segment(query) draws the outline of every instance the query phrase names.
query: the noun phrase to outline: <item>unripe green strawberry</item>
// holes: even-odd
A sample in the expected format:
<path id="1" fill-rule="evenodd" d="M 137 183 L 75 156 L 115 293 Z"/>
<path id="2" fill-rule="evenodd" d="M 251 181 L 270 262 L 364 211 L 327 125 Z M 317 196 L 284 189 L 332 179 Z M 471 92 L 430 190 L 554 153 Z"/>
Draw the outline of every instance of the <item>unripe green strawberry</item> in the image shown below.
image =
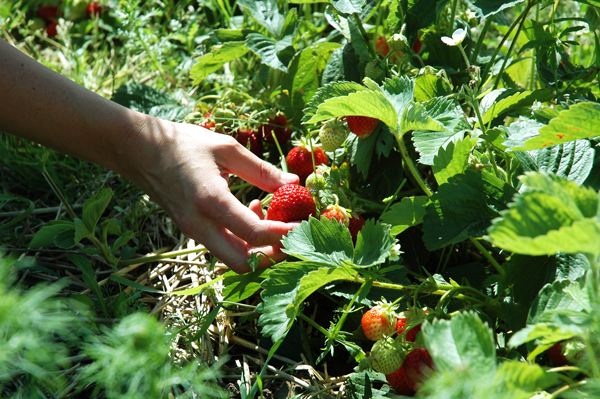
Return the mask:
<path id="1" fill-rule="evenodd" d="M 350 220 L 348 213 L 345 209 L 336 204 L 334 205 L 330 205 L 325 209 L 321 212 L 320 217 L 325 217 L 330 220 L 334 219 L 345 226 L 348 227 Z"/>
<path id="2" fill-rule="evenodd" d="M 325 151 L 334 151 L 342 145 L 346 139 L 349 133 L 347 128 L 342 121 L 337 118 L 335 118 L 324 123 L 321 128 L 319 134 L 320 139 L 322 148 Z"/>
<path id="3" fill-rule="evenodd" d="M 316 215 L 316 209 L 314 201 L 309 191 L 305 187 L 295 184 L 289 184 L 281 187 L 275 192 L 268 208 L 266 219 L 285 222 L 308 220 L 310 215 Z"/>
<path id="4" fill-rule="evenodd" d="M 312 172 L 306 179 L 305 187 L 310 191 L 313 196 L 317 195 L 319 190 L 323 190 L 325 188 L 326 184 L 325 178 L 321 174 L 317 172 Z"/>
<path id="5" fill-rule="evenodd" d="M 362 318 L 361 322 L 364 334 L 369 340 L 376 341 L 395 332 L 396 318 L 395 316 L 391 311 L 388 306 L 377 305 L 365 313 Z"/>
<path id="6" fill-rule="evenodd" d="M 379 61 L 374 60 L 366 64 L 365 71 L 365 76 L 371 79 L 377 83 L 381 83 L 386 77 L 387 73 L 385 69 Z"/>
<path id="7" fill-rule="evenodd" d="M 390 337 L 387 337 L 376 342 L 372 347 L 370 355 L 368 359 L 371 366 L 375 371 L 385 374 L 391 374 L 400 368 L 404 361 L 404 353 L 394 340 Z"/>
<path id="8" fill-rule="evenodd" d="M 400 33 L 396 33 L 389 38 L 388 41 L 389 46 L 392 51 L 403 51 L 407 49 L 408 47 L 408 43 L 407 39 L 404 35 Z"/>

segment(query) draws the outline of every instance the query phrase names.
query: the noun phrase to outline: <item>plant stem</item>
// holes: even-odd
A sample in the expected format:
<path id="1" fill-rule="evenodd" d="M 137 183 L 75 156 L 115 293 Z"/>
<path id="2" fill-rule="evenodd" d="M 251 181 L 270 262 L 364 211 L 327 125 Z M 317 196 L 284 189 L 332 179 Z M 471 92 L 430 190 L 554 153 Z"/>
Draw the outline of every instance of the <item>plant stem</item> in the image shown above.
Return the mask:
<path id="1" fill-rule="evenodd" d="M 128 266 L 138 264 L 142 264 L 178 256 L 183 255 L 194 253 L 202 252 L 206 252 L 206 248 L 202 246 L 200 246 L 190 249 L 168 252 L 156 255 L 149 256 L 122 261 L 118 261 L 118 266 Z"/>
<path id="2" fill-rule="evenodd" d="M 503 71 L 504 71 L 510 55 L 514 47 L 518 40 L 518 38 L 521 32 L 526 19 L 527 14 L 533 5 L 535 3 L 531 2 L 528 6 L 525 11 L 526 12 L 521 19 L 518 29 L 513 39 L 506 55 L 504 59 L 502 67 L 500 72 L 497 76 L 494 86 L 495 90 L 498 86 L 502 76 Z"/>
<path id="3" fill-rule="evenodd" d="M 60 190 L 46 170 L 46 168 L 44 164 L 42 174 L 56 195 L 57 195 L 71 217 L 72 219 L 76 219 L 76 215 L 72 208 Z"/>
<path id="4" fill-rule="evenodd" d="M 403 186 L 404 186 L 407 180 L 404 178 L 392 197 L 392 199 L 387 203 L 378 220 L 379 221 L 381 220 L 381 216 L 386 213 L 389 208 L 395 200 Z"/>
<path id="5" fill-rule="evenodd" d="M 352 14 L 354 15 L 353 16 L 356 24 L 360 31 L 362 36 L 365 41 L 370 54 L 373 59 L 377 59 L 377 55 L 374 48 L 373 48 L 372 44 L 368 38 L 367 34 L 361 21 L 359 16 L 356 12 Z"/>
<path id="6" fill-rule="evenodd" d="M 317 323 L 309 317 L 305 315 L 301 312 L 298 312 L 298 316 L 310 324 L 319 331 L 325 336 L 327 337 L 330 333 Z"/>
<path id="7" fill-rule="evenodd" d="M 503 276 L 505 275 L 505 271 L 503 269 L 499 264 L 493 257 L 485 248 L 482 244 L 478 242 L 478 240 L 472 237 L 470 237 L 471 242 L 475 245 L 478 249 L 494 267 L 502 277 Z"/>
<path id="8" fill-rule="evenodd" d="M 514 22 L 511 26 L 498 45 L 489 62 L 482 76 L 481 82 L 484 83 L 487 81 L 487 76 L 494 64 L 495 60 L 497 56 L 501 50 L 505 42 L 511 34 L 514 29 L 522 18 L 523 20 L 526 16 L 529 10 L 534 3 L 530 3 L 523 12 Z"/>
<path id="9" fill-rule="evenodd" d="M 477 58 L 480 52 L 485 36 L 491 25 L 493 21 L 493 17 L 488 17 L 483 27 L 473 52 L 471 55 L 471 64 L 476 64 L 477 62 Z"/>
<path id="10" fill-rule="evenodd" d="M 457 7 L 458 5 L 458 0 L 453 0 L 452 5 L 450 19 L 448 35 L 449 36 L 451 37 L 454 31 L 454 25 Z"/>
<path id="11" fill-rule="evenodd" d="M 403 159 L 405 164 L 408 168 L 411 174 L 414 178 L 416 182 L 427 196 L 431 196 L 432 194 L 431 190 L 427 187 L 424 181 L 418 172 L 413 162 L 408 153 L 405 145 L 402 138 L 398 135 L 395 135 L 397 139 L 401 153 Z"/>

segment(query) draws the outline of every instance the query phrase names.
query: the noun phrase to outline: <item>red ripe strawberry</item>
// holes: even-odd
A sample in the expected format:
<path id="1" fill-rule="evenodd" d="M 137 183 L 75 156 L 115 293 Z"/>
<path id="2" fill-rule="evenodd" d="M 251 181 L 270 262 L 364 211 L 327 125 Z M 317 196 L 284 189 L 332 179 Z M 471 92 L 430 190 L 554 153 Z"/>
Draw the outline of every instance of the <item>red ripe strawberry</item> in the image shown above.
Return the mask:
<path id="1" fill-rule="evenodd" d="M 97 16 L 100 16 L 103 12 L 103 7 L 99 5 L 98 1 L 94 1 L 93 3 L 88 4 L 87 11 L 87 15 L 88 19 L 93 18 Z"/>
<path id="2" fill-rule="evenodd" d="M 566 358 L 563 352 L 564 351 L 563 346 L 564 340 L 555 344 L 550 348 L 546 352 L 551 359 L 557 364 L 562 366 L 569 365 L 570 361 Z"/>
<path id="3" fill-rule="evenodd" d="M 425 313 L 429 313 L 428 311 L 417 308 L 413 308 L 407 312 L 404 312 L 404 314 L 408 314 L 409 318 L 403 317 L 398 317 L 396 324 L 396 330 L 398 335 L 404 333 L 407 322 L 410 320 L 409 324 L 414 324 L 420 321 L 424 321 L 425 317 Z M 409 342 L 415 342 L 417 334 L 421 331 L 422 324 L 418 324 L 406 332 L 405 340 Z"/>
<path id="4" fill-rule="evenodd" d="M 372 308 L 363 315 L 361 322 L 364 334 L 369 340 L 376 341 L 395 332 L 395 317 L 391 311 L 384 306 L 379 305 Z"/>
<path id="5" fill-rule="evenodd" d="M 368 359 L 371 366 L 375 371 L 385 374 L 390 374 L 397 370 L 402 366 L 404 359 L 404 354 L 392 338 L 386 337 L 376 342 L 373 346 L 370 355 Z"/>
<path id="6" fill-rule="evenodd" d="M 347 122 L 349 130 L 356 135 L 361 138 L 366 138 L 371 135 L 379 123 L 378 119 L 362 116 L 345 116 Z"/>
<path id="7" fill-rule="evenodd" d="M 281 187 L 275 192 L 268 208 L 266 218 L 269 220 L 288 222 L 304 220 L 308 220 L 309 216 L 316 215 L 316 207 L 313 199 L 308 189 L 302 186 L 295 184 L 289 184 Z"/>
<path id="8" fill-rule="evenodd" d="M 418 35 L 413 45 L 413 50 L 415 54 L 418 54 L 421 50 L 423 44 L 422 43 L 419 38 Z"/>
<path id="9" fill-rule="evenodd" d="M 384 56 L 386 56 L 389 54 L 390 50 L 389 46 L 386 40 L 383 36 L 381 36 L 376 40 L 375 49 L 378 53 L 379 53 Z"/>
<path id="10" fill-rule="evenodd" d="M 409 352 L 403 365 L 406 374 L 408 378 L 408 384 L 411 389 L 416 392 L 425 379 L 428 369 L 433 369 L 433 361 L 427 349 L 417 348 Z"/>
<path id="11" fill-rule="evenodd" d="M 58 22 L 56 21 L 52 21 L 46 28 L 46 33 L 47 37 L 55 37 L 57 34 L 57 28 Z"/>
<path id="12" fill-rule="evenodd" d="M 404 363 L 401 367 L 394 372 L 386 375 L 386 379 L 393 389 L 399 394 L 405 396 L 410 396 L 414 395 L 415 391 L 411 387 L 409 382 L 409 378 L 405 371 L 405 367 Z"/>
<path id="13" fill-rule="evenodd" d="M 330 205 L 322 211 L 320 215 L 321 218 L 324 217 L 330 220 L 334 219 L 348 228 L 349 223 L 349 219 L 348 212 L 343 208 L 338 205 Z"/>
<path id="14" fill-rule="evenodd" d="M 300 179 L 300 183 L 303 184 L 309 175 L 314 172 L 312 160 L 312 155 L 309 149 L 303 146 L 292 148 L 287 155 L 286 160 L 289 172 L 298 175 Z M 315 166 L 323 164 L 328 166 L 328 160 L 326 155 L 320 147 L 314 147 Z"/>
<path id="15" fill-rule="evenodd" d="M 280 146 L 285 144 L 291 138 L 292 131 L 288 128 L 289 124 L 284 114 L 280 114 L 272 118 L 270 118 L 267 124 L 261 125 L 258 130 L 261 136 L 264 141 L 270 144 L 275 144 L 275 140 L 272 138 L 274 133 Z"/>
<path id="16" fill-rule="evenodd" d="M 199 126 L 209 130 L 214 130 L 212 131 L 216 130 L 214 129 L 216 125 L 214 120 L 212 119 L 211 118 L 211 112 L 208 112 L 204 114 L 204 119 L 197 125 Z"/>
<path id="17" fill-rule="evenodd" d="M 58 17 L 58 6 L 55 6 L 47 5 L 40 8 L 37 13 L 37 16 L 47 22 L 51 22 L 57 19 Z"/>
<path id="18" fill-rule="evenodd" d="M 350 232 L 354 245 L 356 245 L 357 236 L 359 231 L 363 228 L 366 223 L 365 219 L 357 212 L 353 212 L 353 214 L 357 214 L 355 218 L 352 214 L 351 216 L 348 227 L 350 231 Z"/>
<path id="19" fill-rule="evenodd" d="M 231 135 L 242 145 L 247 148 L 253 153 L 259 157 L 262 157 L 263 150 L 263 146 L 262 142 L 259 138 L 257 132 L 253 130 L 240 128 Z"/>

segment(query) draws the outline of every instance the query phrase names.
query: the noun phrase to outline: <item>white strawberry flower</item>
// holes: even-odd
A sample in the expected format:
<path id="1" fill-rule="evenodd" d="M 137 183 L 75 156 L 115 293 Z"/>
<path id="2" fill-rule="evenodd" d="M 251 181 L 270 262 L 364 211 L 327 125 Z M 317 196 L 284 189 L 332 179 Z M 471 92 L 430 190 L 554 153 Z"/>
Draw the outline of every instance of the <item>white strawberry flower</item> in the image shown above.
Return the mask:
<path id="1" fill-rule="evenodd" d="M 453 33 L 452 38 L 445 36 L 444 35 L 441 39 L 446 45 L 451 46 L 456 46 L 460 44 L 464 41 L 465 38 L 467 33 L 465 29 L 459 28 Z"/>
<path id="2" fill-rule="evenodd" d="M 398 243 L 393 246 L 394 247 L 390 250 L 390 254 L 389 259 L 392 261 L 398 261 L 400 258 L 400 253 L 401 255 L 402 251 L 400 251 L 400 244 Z"/>

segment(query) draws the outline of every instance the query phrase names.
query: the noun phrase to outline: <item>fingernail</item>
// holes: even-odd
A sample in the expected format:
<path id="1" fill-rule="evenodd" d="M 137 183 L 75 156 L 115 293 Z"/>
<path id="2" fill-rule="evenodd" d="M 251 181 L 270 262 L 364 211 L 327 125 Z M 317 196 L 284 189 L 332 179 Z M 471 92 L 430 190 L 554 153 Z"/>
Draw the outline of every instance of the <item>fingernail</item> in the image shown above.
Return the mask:
<path id="1" fill-rule="evenodd" d="M 282 180 L 287 184 L 291 184 L 296 183 L 299 181 L 299 177 L 297 175 L 289 173 L 283 173 L 282 176 Z"/>

